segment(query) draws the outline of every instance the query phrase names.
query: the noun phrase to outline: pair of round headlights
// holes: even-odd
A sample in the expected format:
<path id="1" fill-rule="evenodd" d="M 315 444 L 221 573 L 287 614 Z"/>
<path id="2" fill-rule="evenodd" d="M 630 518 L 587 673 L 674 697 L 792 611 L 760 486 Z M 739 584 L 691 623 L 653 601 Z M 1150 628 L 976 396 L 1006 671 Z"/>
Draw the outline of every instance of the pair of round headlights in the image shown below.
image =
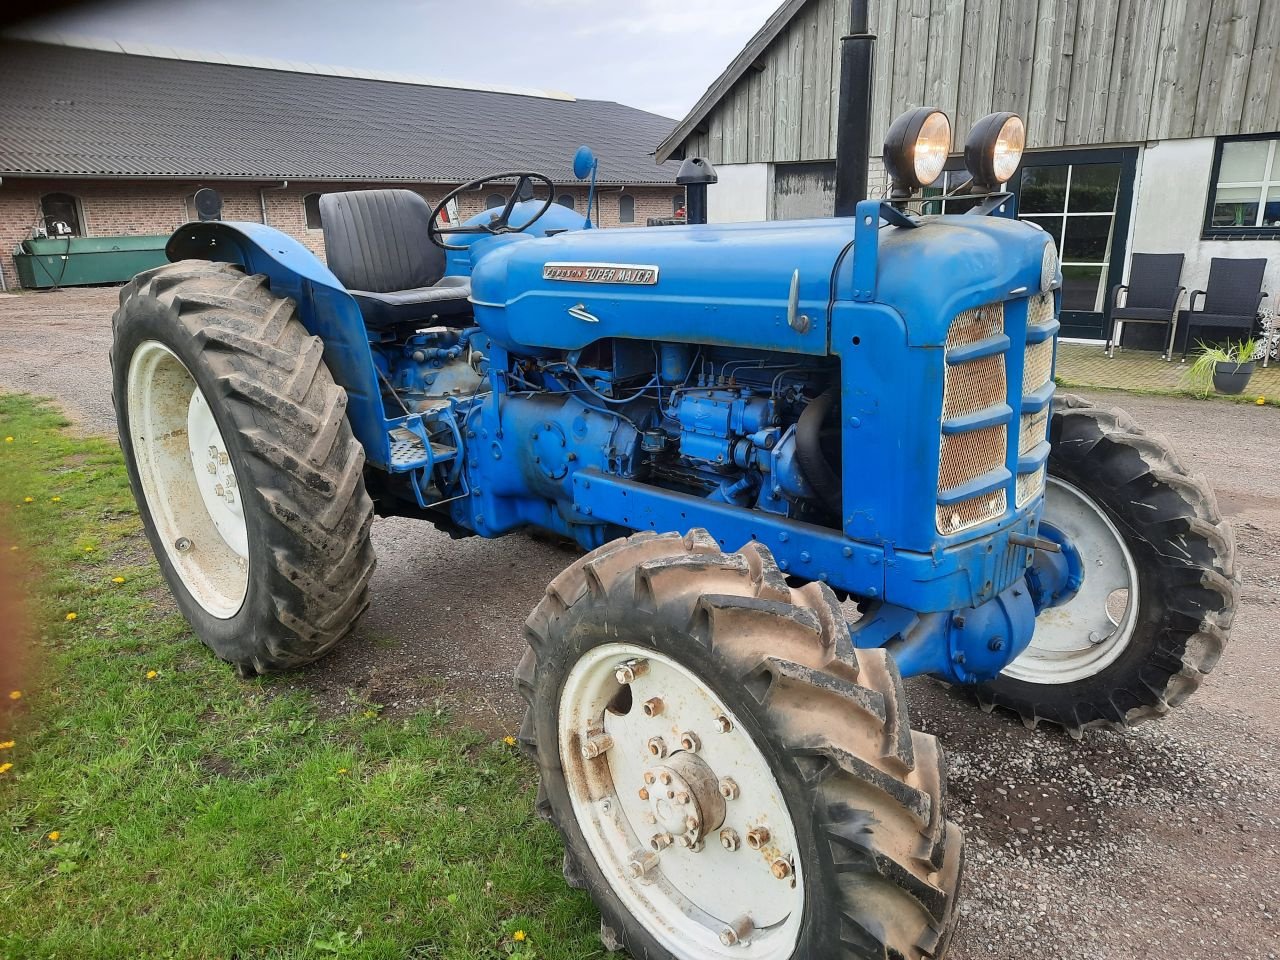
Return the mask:
<path id="1" fill-rule="evenodd" d="M 891 180 L 891 199 L 904 199 L 918 189 L 935 182 L 942 173 L 950 151 L 951 129 L 949 118 L 940 109 L 924 107 L 901 114 L 890 127 L 884 144 L 883 159 Z M 991 193 L 1011 179 L 1020 164 L 1025 145 L 1025 126 L 1018 114 L 1002 112 L 988 115 L 974 125 L 966 139 L 964 155 L 965 165 L 973 180 L 973 193 Z"/>

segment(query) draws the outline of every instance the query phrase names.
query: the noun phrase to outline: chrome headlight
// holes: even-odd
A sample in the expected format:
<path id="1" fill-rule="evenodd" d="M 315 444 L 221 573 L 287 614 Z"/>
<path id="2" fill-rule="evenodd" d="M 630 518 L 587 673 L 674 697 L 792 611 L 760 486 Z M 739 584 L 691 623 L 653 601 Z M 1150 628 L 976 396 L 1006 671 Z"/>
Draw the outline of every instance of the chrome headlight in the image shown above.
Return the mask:
<path id="1" fill-rule="evenodd" d="M 900 199 L 910 196 L 912 192 L 937 180 L 944 168 L 951 147 L 951 126 L 946 114 L 939 110 L 925 107 L 912 110 L 899 116 L 890 127 L 883 147 L 883 160 L 891 181 L 891 197 Z"/>

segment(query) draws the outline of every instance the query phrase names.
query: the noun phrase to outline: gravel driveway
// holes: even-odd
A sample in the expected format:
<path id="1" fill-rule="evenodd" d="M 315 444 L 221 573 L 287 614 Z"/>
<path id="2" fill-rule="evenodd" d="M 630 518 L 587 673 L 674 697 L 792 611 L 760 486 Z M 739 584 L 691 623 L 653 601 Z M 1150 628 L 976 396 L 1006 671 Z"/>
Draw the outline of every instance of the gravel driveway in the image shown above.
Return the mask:
<path id="1" fill-rule="evenodd" d="M 916 723 L 941 737 L 949 755 L 952 813 L 967 830 L 969 859 L 962 924 L 951 955 L 954 960 L 1137 960 L 1275 960 L 1280 952 L 1280 533 L 1280 416 L 1275 409 L 1103 393 L 1094 400 L 1125 407 L 1139 422 L 1170 437 L 1189 464 L 1215 484 L 1221 508 L 1234 522 L 1244 575 L 1243 603 L 1230 648 L 1199 694 L 1165 719 L 1122 735 L 1093 731 L 1079 744 L 1052 730 L 1030 731 L 1004 716 L 983 714 L 960 694 L 923 679 L 908 683 Z M 373 586 L 376 603 L 357 638 L 295 679 L 335 709 L 356 698 L 404 711 L 445 706 L 494 734 L 514 732 L 519 717 L 509 678 L 522 649 L 521 622 L 548 582 L 575 554 L 555 542 L 532 536 L 454 541 L 421 523 L 382 519 L 373 530 L 381 564 Z M 0 296 L 0 389 L 55 396 L 85 431 L 113 431 L 107 355 L 116 290 L 94 289 Z"/>

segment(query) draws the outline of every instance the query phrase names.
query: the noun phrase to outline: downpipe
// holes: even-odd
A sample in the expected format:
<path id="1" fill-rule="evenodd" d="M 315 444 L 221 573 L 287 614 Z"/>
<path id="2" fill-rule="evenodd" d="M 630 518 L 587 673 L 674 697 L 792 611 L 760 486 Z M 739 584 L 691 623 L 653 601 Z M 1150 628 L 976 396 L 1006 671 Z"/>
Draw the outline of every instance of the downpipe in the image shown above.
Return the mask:
<path id="1" fill-rule="evenodd" d="M 287 189 L 289 185 L 288 179 L 282 181 L 279 185 L 260 188 L 259 193 L 261 213 L 261 223 L 269 226 L 267 202 L 265 194 L 268 190 L 277 191 L 281 191 Z"/>

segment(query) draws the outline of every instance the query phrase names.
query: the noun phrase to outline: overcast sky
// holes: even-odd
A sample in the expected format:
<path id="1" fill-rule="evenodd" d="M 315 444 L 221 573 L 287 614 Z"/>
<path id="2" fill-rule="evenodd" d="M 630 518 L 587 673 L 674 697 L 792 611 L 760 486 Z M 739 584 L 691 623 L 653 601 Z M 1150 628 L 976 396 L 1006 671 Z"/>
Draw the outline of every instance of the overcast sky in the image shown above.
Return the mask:
<path id="1" fill-rule="evenodd" d="M 677 119 L 683 116 L 782 0 L 399 0 L 218 0 L 217 4 L 176 0 L 125 0 L 97 5 L 30 25 L 107 39 L 149 42 L 204 51 L 235 53 L 353 67 L 403 71 L 467 82 L 485 82 L 562 90 L 583 98 L 614 100 Z"/>

